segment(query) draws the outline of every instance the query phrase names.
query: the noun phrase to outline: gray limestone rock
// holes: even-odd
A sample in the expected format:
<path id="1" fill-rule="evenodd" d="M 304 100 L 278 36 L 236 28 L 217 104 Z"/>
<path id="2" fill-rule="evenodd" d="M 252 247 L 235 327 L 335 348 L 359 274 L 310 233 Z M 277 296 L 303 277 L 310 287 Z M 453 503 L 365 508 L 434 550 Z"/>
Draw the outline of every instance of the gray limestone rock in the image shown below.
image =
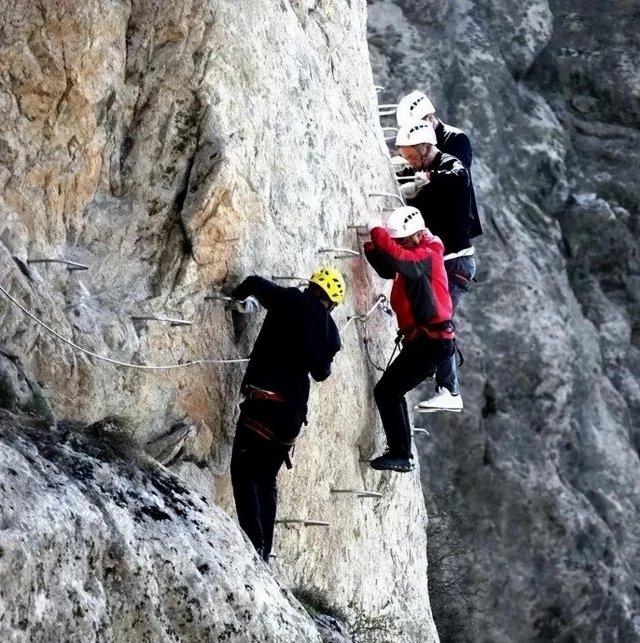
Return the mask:
<path id="1" fill-rule="evenodd" d="M 49 642 L 53 640 L 148 641 L 232 641 L 321 640 L 312 620 L 287 590 L 277 583 L 224 512 L 188 490 L 183 481 L 163 468 L 148 464 L 141 470 L 129 443 L 115 432 L 62 428 L 54 433 L 32 426 L 23 418 L 0 410 L 0 567 L 4 581 L 0 590 L 0 637 L 4 640 Z"/>
<path id="2" fill-rule="evenodd" d="M 640 15 L 635 4 L 623 0 L 607 3 L 539 1 L 470 3 L 456 0 L 441 5 L 390 0 L 369 1 L 369 36 L 375 81 L 387 88 L 379 100 L 388 104 L 417 87 L 429 93 L 442 120 L 467 130 L 474 141 L 474 177 L 486 235 L 477 240 L 478 286 L 461 304 L 457 336 L 467 360 L 460 377 L 466 412 L 460 416 L 416 416 L 416 422 L 428 427 L 432 438 L 421 447 L 424 490 L 430 512 L 441 514 L 433 497 L 447 491 L 449 512 L 465 519 L 447 523 L 458 546 L 430 552 L 430 557 L 451 555 L 457 561 L 443 585 L 462 569 L 468 571 L 456 590 L 460 597 L 473 595 L 471 602 L 448 600 L 448 607 L 458 607 L 458 624 L 474 618 L 482 627 L 449 636 L 437 610 L 435 616 L 443 640 L 502 641 L 640 641 L 639 552 L 636 526 L 640 516 L 638 284 L 639 206 L 637 183 L 639 162 L 638 87 Z"/>
<path id="3" fill-rule="evenodd" d="M 338 263 L 349 283 L 349 302 L 335 312 L 340 328 L 353 315 L 368 311 L 380 289 L 361 258 L 339 259 L 325 248 L 359 248 L 355 230 L 347 228 L 390 205 L 387 199 L 367 199 L 367 192 L 394 189 L 388 154 L 379 125 L 366 38 L 365 0 L 296 0 L 291 2 L 220 0 L 159 1 L 61 0 L 42 3 L 0 0 L 0 285 L 59 335 L 90 351 L 133 365 L 175 365 L 197 359 L 239 359 L 248 355 L 262 318 L 258 316 L 241 324 L 222 303 L 205 298 L 216 291 L 228 292 L 246 275 L 307 277 L 322 263 Z M 277 575 L 290 587 L 310 587 L 353 619 L 381 619 L 394 642 L 437 641 L 428 599 L 425 508 L 418 476 L 373 473 L 364 462 L 383 446 L 370 391 L 377 375 L 369 370 L 361 341 L 362 328 L 353 323 L 345 333 L 332 378 L 313 388 L 308 425 L 296 448 L 296 466 L 281 479 L 279 518 L 330 521 L 330 527 L 277 527 Z M 194 487 L 233 513 L 228 469 L 243 364 L 208 364 L 166 371 L 141 370 L 95 359 L 53 336 L 0 295 L 0 342 L 20 357 L 30 378 L 42 382 L 57 417 L 87 425 L 113 415 L 125 419 L 139 444 L 155 443 L 183 421 L 199 431 L 178 447 L 176 467 Z M 171 636 L 172 619 L 187 619 L 179 582 L 159 586 L 144 572 L 161 612 L 149 627 L 150 637 Z M 128 571 L 162 564 L 166 539 L 147 550 L 129 542 L 120 557 Z M 394 337 L 391 322 L 377 313 L 369 326 L 375 359 L 382 361 Z M 86 508 L 74 544 L 82 561 L 90 557 L 95 511 Z M 73 568 L 72 551 L 57 540 L 42 569 Z M 109 628 L 111 592 L 97 588 L 103 610 L 91 618 Z M 193 325 L 176 327 L 157 321 L 131 322 L 139 314 L 188 319 Z M 10 588 L 15 596 L 28 593 L 38 570 L 25 571 Z M 64 264 L 28 264 L 29 259 L 75 260 L 90 269 L 69 272 Z M 384 493 L 383 499 L 334 493 L 335 487 Z M 61 494 L 56 505 L 69 513 L 79 500 Z M 271 589 L 256 593 L 258 612 L 269 602 Z M 124 605 L 128 627 L 135 627 L 134 612 Z M 87 585 L 100 585 L 83 566 Z M 186 528 L 175 537 L 190 539 Z M 201 617 L 202 633 L 211 621 Z M 143 586 L 132 582 L 133 596 Z M 65 610 L 74 598 L 64 595 Z"/>

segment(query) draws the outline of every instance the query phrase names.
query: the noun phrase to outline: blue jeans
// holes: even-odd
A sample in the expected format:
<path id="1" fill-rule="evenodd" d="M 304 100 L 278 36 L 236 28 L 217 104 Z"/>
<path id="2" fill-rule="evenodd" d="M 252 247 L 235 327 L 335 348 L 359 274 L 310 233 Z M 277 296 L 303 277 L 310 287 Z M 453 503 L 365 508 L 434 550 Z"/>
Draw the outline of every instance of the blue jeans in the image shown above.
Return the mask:
<path id="1" fill-rule="evenodd" d="M 475 275 L 476 271 L 476 264 L 474 256 L 467 256 L 449 260 L 445 262 L 445 269 L 447 273 L 449 289 L 453 307 L 452 317 L 454 317 L 461 301 L 463 297 L 471 288 L 472 279 Z M 436 382 L 438 386 L 446 388 L 453 394 L 459 394 L 457 372 L 456 355 L 454 354 L 451 359 L 443 362 L 439 365 L 436 371 Z"/>

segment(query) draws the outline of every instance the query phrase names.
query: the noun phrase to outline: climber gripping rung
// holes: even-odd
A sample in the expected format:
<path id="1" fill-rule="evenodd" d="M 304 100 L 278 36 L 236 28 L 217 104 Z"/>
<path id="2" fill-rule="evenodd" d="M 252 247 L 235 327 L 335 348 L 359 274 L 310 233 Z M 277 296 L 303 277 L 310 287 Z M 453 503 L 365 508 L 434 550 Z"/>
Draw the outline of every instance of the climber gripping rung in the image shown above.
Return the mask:
<path id="1" fill-rule="evenodd" d="M 346 494 L 350 494 L 355 495 L 360 498 L 378 498 L 378 499 L 383 497 L 381 493 L 364 490 L 354 489 L 330 489 L 331 493 Z"/>
<path id="2" fill-rule="evenodd" d="M 275 523 L 286 525 L 314 526 L 330 527 L 330 522 L 315 520 L 295 519 L 278 519 Z"/>
<path id="3" fill-rule="evenodd" d="M 133 321 L 154 321 L 164 323 L 169 323 L 172 327 L 183 326 L 191 326 L 193 322 L 188 320 L 150 315 L 134 315 L 129 318 Z"/>
<path id="4" fill-rule="evenodd" d="M 29 264 L 46 263 L 55 263 L 62 264 L 66 265 L 68 271 L 75 271 L 88 270 L 89 266 L 75 262 L 63 259 L 47 258 L 42 258 L 40 259 L 28 259 L 27 262 Z"/>

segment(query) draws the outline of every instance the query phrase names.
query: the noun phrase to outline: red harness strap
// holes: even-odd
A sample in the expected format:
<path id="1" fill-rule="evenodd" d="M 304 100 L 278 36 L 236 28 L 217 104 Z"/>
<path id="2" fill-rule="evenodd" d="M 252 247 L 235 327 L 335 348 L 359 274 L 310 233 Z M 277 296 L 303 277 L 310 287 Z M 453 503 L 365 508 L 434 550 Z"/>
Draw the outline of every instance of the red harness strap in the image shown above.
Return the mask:
<path id="1" fill-rule="evenodd" d="M 274 432 L 265 425 L 250 417 L 242 413 L 239 420 L 244 427 L 252 431 L 267 441 L 276 443 L 276 444 L 287 447 L 292 447 L 295 443 L 295 439 L 288 441 L 283 440 L 277 436 Z"/>
<path id="2" fill-rule="evenodd" d="M 262 400 L 278 402 L 285 402 L 285 399 L 278 393 L 259 388 L 251 385 L 247 388 L 249 389 L 246 395 L 247 399 L 254 400 Z"/>
<path id="3" fill-rule="evenodd" d="M 413 341 L 422 334 L 424 334 L 433 339 L 454 339 L 455 336 L 454 331 L 455 326 L 452 321 L 448 320 L 440 323 L 421 325 L 406 328 L 398 330 L 398 334 L 402 339 L 403 343 L 407 343 Z"/>

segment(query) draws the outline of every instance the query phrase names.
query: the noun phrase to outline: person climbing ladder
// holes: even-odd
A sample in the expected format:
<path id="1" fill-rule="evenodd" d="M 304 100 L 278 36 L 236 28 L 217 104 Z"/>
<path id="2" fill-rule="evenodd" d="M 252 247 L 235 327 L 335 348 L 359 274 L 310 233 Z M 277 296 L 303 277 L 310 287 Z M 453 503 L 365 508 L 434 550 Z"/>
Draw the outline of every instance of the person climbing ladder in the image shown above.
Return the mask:
<path id="1" fill-rule="evenodd" d="M 440 239 L 432 235 L 425 226 L 419 210 L 413 207 L 403 206 L 393 211 L 385 227 L 378 218 L 367 225 L 372 239 L 364 245 L 366 259 L 381 278 L 394 280 L 390 301 L 397 318 L 399 328 L 398 339 L 402 341 L 402 351 L 388 367 L 374 389 L 374 395 L 386 436 L 388 451 L 370 462 L 371 468 L 408 472 L 414 468 L 411 451 L 411 428 L 405 394 L 434 373 L 439 365 L 454 354 L 452 314 L 452 306 L 443 259 L 444 247 Z"/>
<path id="2" fill-rule="evenodd" d="M 474 248 L 470 240 L 473 219 L 470 209 L 470 181 L 468 172 L 457 158 L 441 152 L 436 145 L 436 135 L 431 125 L 423 120 L 413 124 L 401 127 L 396 138 L 396 145 L 402 157 L 406 159 L 416 172 L 416 180 L 401 187 L 409 205 L 418 208 L 427 227 L 442 240 L 445 250 L 444 262 L 454 315 L 464 294 L 469 291 L 475 272 Z M 436 394 L 416 407 L 419 411 L 428 412 L 441 410 L 459 412 L 464 408 L 459 391 L 456 360 L 453 355 L 450 360 L 443 362 L 438 369 Z"/>
<path id="3" fill-rule="evenodd" d="M 339 271 L 333 268 L 319 268 L 311 277 L 307 288 L 303 292 L 296 288 L 284 288 L 258 276 L 249 276 L 232 293 L 233 298 L 240 301 L 240 312 L 252 312 L 262 305 L 268 312 L 254 346 L 241 388 L 244 398 L 233 444 L 231 463 L 231 478 L 239 523 L 263 559 L 267 562 L 272 549 L 277 503 L 276 475 L 284 462 L 291 468 L 288 455 L 306 418 L 309 389 L 309 373 L 317 382 L 329 378 L 333 358 L 341 347 L 338 329 L 330 314 L 335 306 L 344 302 L 346 294 L 345 280 Z"/>

